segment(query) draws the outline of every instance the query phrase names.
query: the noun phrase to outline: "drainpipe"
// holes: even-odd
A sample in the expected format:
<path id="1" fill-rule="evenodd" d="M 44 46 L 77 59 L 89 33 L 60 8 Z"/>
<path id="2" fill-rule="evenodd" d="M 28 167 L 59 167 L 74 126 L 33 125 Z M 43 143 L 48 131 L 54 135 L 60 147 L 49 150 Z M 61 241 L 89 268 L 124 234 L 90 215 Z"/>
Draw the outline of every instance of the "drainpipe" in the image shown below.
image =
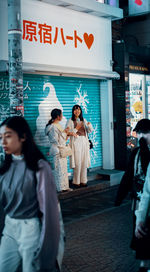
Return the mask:
<path id="1" fill-rule="evenodd" d="M 23 94 L 23 82 L 22 61 L 22 39 L 21 18 L 21 0 L 7 0 L 8 2 L 8 50 L 9 72 L 9 88 L 10 110 L 10 116 L 18 115 L 23 117 L 24 113 Z"/>

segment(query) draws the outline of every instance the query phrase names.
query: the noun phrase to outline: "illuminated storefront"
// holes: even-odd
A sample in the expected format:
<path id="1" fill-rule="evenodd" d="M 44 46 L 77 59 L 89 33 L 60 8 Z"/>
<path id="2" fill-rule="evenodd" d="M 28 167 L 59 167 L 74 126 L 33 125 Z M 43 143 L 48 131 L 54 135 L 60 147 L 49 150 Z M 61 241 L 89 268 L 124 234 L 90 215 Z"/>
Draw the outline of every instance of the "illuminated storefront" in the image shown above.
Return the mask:
<path id="1" fill-rule="evenodd" d="M 126 127 L 127 145 L 128 149 L 130 149 L 134 148 L 137 142 L 136 135 L 136 134 L 133 130 L 138 121 L 142 119 L 143 118 L 150 118 L 150 76 L 145 74 L 149 72 L 148 68 L 146 67 L 137 66 L 133 65 L 130 65 L 129 68 L 130 68 L 129 79 L 129 89 L 126 93 Z"/>

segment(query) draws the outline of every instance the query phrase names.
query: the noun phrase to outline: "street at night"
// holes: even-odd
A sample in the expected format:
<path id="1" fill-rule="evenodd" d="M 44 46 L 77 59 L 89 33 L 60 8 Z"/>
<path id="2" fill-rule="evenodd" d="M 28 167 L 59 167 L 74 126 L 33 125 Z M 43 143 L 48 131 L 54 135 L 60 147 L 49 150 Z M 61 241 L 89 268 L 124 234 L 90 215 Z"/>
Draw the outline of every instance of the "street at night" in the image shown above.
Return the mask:
<path id="1" fill-rule="evenodd" d="M 119 207 L 115 207 L 114 203 L 117 187 L 116 186 L 104 191 L 98 191 L 94 193 L 75 197 L 73 198 L 61 201 L 62 210 L 65 224 L 66 238 L 66 247 L 63 265 L 63 272 L 127 272 L 136 272 L 138 269 L 138 262 L 135 258 L 133 253 L 129 246 L 132 233 L 132 223 L 131 204 L 129 199 L 125 200 L 123 204 Z"/>

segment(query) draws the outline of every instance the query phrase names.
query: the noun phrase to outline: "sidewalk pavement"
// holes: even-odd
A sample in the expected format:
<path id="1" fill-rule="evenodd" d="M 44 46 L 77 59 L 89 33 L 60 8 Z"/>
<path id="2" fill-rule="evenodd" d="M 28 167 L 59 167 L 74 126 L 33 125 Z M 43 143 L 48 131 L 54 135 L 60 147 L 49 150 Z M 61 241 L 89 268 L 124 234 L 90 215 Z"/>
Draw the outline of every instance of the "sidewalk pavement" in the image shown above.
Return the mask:
<path id="1" fill-rule="evenodd" d="M 137 272 L 138 270 L 139 263 L 135 258 L 133 253 L 129 246 L 132 234 L 132 219 L 131 204 L 129 198 L 125 200 L 123 204 L 119 207 L 114 207 L 114 201 L 117 190 L 117 186 L 113 186 L 103 190 L 83 193 L 69 198 L 60 199 L 65 226 L 66 236 L 66 248 L 63 263 L 63 267 L 62 272 Z M 80 190 L 84 190 L 87 188 L 79 189 Z"/>
<path id="2" fill-rule="evenodd" d="M 98 169 L 94 171 L 88 171 L 88 187 L 87 187 L 76 189 L 70 192 L 64 192 L 59 194 L 59 199 L 66 199 L 71 198 L 75 196 L 84 195 L 87 193 L 91 193 L 109 188 L 112 186 L 117 185 L 119 184 L 124 173 L 124 171 L 116 170 Z M 73 188 L 72 184 L 72 180 L 70 180 L 70 188 Z"/>

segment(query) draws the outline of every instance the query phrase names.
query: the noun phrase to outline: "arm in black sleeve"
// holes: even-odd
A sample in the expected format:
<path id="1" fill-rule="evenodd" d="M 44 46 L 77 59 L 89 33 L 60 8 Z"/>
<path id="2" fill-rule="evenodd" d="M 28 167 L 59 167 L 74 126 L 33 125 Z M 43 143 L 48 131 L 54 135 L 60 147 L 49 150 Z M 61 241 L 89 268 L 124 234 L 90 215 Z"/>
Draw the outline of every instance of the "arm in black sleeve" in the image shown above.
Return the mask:
<path id="1" fill-rule="evenodd" d="M 122 203 L 123 200 L 132 189 L 134 173 L 134 162 L 135 156 L 138 150 L 138 148 L 136 148 L 132 151 L 131 156 L 128 165 L 127 169 L 124 174 L 121 181 L 118 189 L 117 194 L 115 201 L 115 205 L 118 206 Z"/>

